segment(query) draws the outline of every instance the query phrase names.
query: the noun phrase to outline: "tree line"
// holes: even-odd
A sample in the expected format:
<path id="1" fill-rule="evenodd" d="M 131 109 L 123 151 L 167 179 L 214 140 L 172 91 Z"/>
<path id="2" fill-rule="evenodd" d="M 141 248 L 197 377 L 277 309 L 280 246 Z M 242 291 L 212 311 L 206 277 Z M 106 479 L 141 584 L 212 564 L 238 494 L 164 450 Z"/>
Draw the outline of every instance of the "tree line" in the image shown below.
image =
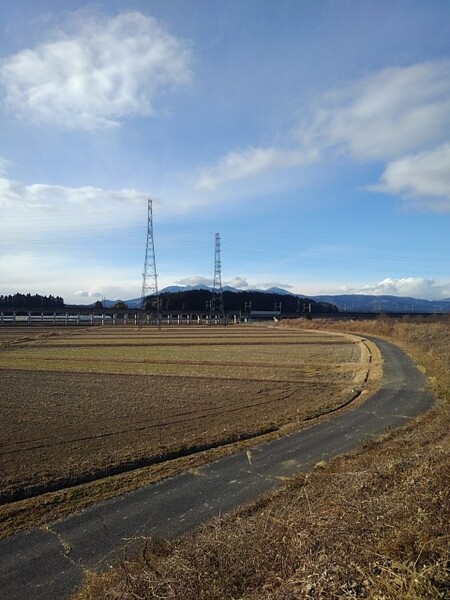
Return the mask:
<path id="1" fill-rule="evenodd" d="M 25 294 L 18 293 L 10 295 L 0 295 L 0 308 L 4 310 L 36 310 L 59 309 L 64 307 L 64 300 L 62 297 L 49 295 L 50 296 L 43 296 L 39 294 Z"/>

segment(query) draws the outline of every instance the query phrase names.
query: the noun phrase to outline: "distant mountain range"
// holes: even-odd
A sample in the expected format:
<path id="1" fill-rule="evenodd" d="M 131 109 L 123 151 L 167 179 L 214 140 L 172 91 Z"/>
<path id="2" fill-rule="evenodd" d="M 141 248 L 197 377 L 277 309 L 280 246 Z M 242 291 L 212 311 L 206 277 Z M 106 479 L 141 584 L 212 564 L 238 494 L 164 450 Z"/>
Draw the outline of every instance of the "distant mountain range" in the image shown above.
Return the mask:
<path id="1" fill-rule="evenodd" d="M 256 292 L 295 296 L 301 298 L 306 298 L 306 296 L 296 295 L 286 290 L 275 287 L 263 290 L 259 289 L 250 289 L 242 290 L 229 286 L 223 286 L 223 292 L 233 292 L 238 293 L 243 291 L 250 292 Z M 173 293 L 194 291 L 199 290 L 212 291 L 212 288 L 204 284 L 199 284 L 192 286 L 179 286 L 175 285 L 166 287 L 158 291 L 161 294 Z M 135 298 L 125 301 L 127 307 L 131 309 L 140 307 L 141 298 Z M 103 300 L 103 306 L 106 308 L 111 308 L 118 300 Z"/>
<path id="2" fill-rule="evenodd" d="M 268 289 L 247 289 L 243 290 L 229 286 L 223 286 L 223 292 L 256 292 L 277 294 L 284 295 L 295 295 L 288 291 L 281 288 L 276 287 L 272 287 Z M 160 293 L 170 293 L 183 292 L 197 290 L 204 290 L 211 291 L 212 288 L 204 284 L 199 284 L 194 286 L 170 286 L 160 290 Z"/>
<path id="3" fill-rule="evenodd" d="M 222 291 L 239 293 L 246 292 L 259 292 L 263 293 L 294 296 L 302 299 L 309 298 L 319 303 L 330 303 L 337 307 L 340 312 L 355 312 L 416 313 L 450 313 L 450 298 L 439 300 L 428 300 L 409 297 L 401 297 L 389 295 L 383 295 L 377 296 L 373 295 L 353 294 L 306 296 L 299 294 L 294 294 L 281 288 L 275 287 L 264 290 L 259 289 L 247 290 L 241 290 L 228 286 L 224 286 Z M 160 290 L 160 294 L 168 294 L 198 290 L 211 291 L 211 288 L 203 284 L 192 286 L 170 286 Z M 125 301 L 129 309 L 136 308 L 140 305 L 141 299 L 136 298 Z M 104 300 L 102 305 L 106 308 L 112 307 L 117 301 Z"/>
<path id="4" fill-rule="evenodd" d="M 322 295 L 312 297 L 319 302 L 329 302 L 335 305 L 339 310 L 339 312 L 378 312 L 393 313 L 397 312 L 402 313 L 446 313 L 450 312 L 450 298 L 436 301 L 406 297 L 401 297 L 389 295 L 382 295 L 378 296 L 372 295 L 348 294 L 350 295 Z"/>

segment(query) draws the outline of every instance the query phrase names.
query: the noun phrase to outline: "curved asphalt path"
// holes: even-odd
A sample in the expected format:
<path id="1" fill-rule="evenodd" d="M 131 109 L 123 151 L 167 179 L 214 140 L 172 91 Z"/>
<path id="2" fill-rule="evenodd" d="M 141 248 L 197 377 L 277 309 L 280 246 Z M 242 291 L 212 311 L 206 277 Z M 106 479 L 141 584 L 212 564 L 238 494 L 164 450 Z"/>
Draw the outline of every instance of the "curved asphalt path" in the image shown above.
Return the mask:
<path id="1" fill-rule="evenodd" d="M 278 439 L 251 448 L 251 461 L 245 451 L 205 465 L 195 473 L 188 472 L 91 507 L 82 512 L 44 528 L 34 529 L 0 540 L 0 597 L 4 600 L 65 600 L 80 586 L 85 569 L 100 571 L 116 561 L 126 541 L 136 536 L 149 535 L 174 537 L 191 530 L 211 517 L 231 510 L 276 487 L 282 478 L 310 469 L 318 462 L 352 450 L 366 440 L 391 428 L 404 424 L 406 420 L 427 410 L 433 402 L 425 377 L 416 369 L 407 355 L 390 343 L 377 339 L 368 338 L 375 342 L 381 351 L 384 360 L 382 381 L 379 390 L 354 410 L 332 416 L 328 420 Z"/>

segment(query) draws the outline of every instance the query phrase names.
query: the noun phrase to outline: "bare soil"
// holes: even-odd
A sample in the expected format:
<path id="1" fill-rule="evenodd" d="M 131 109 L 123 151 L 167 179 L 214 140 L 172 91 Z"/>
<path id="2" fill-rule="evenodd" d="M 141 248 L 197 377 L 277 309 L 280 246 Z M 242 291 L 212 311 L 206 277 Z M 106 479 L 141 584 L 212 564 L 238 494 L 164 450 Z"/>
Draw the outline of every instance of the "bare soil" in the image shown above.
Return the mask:
<path id="1" fill-rule="evenodd" d="M 315 332 L 284 331 L 263 327 L 204 328 L 137 329 L 117 326 L 101 328 L 25 328 L 0 330 L 0 418 L 2 422 L 0 460 L 0 499 L 4 533 L 47 518 L 37 505 L 67 502 L 61 495 L 51 498 L 49 493 L 109 478 L 101 487 L 84 486 L 83 493 L 78 488 L 73 495 L 84 497 L 82 505 L 114 493 L 123 493 L 139 484 L 135 477 L 114 479 L 111 475 L 129 472 L 220 447 L 234 449 L 237 443 L 258 436 L 277 435 L 287 427 L 300 428 L 314 419 L 345 406 L 362 391 L 370 388 L 369 368 L 376 364 L 367 345 L 355 337 Z M 166 476 L 171 470 L 157 468 L 151 477 Z"/>

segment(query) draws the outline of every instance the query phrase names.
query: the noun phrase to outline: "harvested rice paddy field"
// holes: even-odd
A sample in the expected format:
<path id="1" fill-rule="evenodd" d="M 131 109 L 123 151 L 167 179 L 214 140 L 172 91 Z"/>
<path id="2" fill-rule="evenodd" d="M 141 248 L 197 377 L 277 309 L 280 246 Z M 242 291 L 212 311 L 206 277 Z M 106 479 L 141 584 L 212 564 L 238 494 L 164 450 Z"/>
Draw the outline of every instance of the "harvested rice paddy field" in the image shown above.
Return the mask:
<path id="1" fill-rule="evenodd" d="M 0 508 L 16 505 L 26 512 L 27 501 L 45 497 L 47 504 L 53 492 L 100 480 L 111 482 L 114 475 L 171 461 L 179 457 L 199 454 L 213 448 L 225 448 L 240 441 L 283 431 L 308 425 L 311 421 L 345 406 L 370 387 L 373 348 L 362 339 L 351 335 L 314 331 L 286 330 L 262 326 L 192 326 L 137 329 L 131 326 L 78 327 L 5 327 L 0 330 L 0 438 Z"/>

